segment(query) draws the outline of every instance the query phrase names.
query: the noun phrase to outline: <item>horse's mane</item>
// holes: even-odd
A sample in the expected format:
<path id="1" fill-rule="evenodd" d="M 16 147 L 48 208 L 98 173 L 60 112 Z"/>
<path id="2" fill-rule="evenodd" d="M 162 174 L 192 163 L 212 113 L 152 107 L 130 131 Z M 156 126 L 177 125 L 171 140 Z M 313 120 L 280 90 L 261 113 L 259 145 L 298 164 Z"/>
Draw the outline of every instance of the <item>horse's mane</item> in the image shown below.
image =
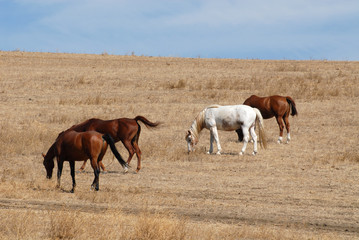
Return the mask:
<path id="1" fill-rule="evenodd" d="M 199 138 L 199 134 L 201 131 L 205 126 L 204 120 L 205 112 L 207 109 L 212 108 L 217 108 L 221 106 L 219 105 L 212 105 L 207 107 L 198 114 L 192 124 L 190 130 L 193 134 L 197 141 Z"/>
<path id="2" fill-rule="evenodd" d="M 215 104 L 213 105 L 208 106 L 205 110 L 209 108 L 217 108 L 222 106 L 220 105 Z"/>
<path id="3" fill-rule="evenodd" d="M 69 129 L 77 131 L 86 131 L 86 128 L 93 122 L 98 120 L 100 119 L 92 118 L 90 119 L 89 119 L 79 124 L 75 125 L 74 125 L 70 128 Z"/>
<path id="4" fill-rule="evenodd" d="M 56 152 L 56 140 L 50 147 L 47 152 L 45 156 L 43 153 L 44 159 L 45 161 L 49 161 L 53 160 L 54 156 L 55 158 Z"/>

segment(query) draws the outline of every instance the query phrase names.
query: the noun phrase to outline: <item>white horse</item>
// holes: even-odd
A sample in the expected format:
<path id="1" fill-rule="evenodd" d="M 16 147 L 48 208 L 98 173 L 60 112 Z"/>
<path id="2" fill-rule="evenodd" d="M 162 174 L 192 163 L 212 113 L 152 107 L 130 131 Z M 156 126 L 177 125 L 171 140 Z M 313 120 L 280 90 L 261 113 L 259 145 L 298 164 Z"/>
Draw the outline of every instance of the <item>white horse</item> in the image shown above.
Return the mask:
<path id="1" fill-rule="evenodd" d="M 217 130 L 232 131 L 239 129 L 242 129 L 244 143 L 240 155 L 244 154 L 249 138 L 249 132 L 254 142 L 254 148 L 253 155 L 256 155 L 257 151 L 257 136 L 255 132 L 255 125 L 258 125 L 260 142 L 262 147 L 266 148 L 266 142 L 263 122 L 263 118 L 259 110 L 245 105 L 240 105 L 224 106 L 214 105 L 206 108 L 200 112 L 193 122 L 185 137 L 188 147 L 188 153 L 194 150 L 194 146 L 199 142 L 199 134 L 203 128 L 210 129 L 210 147 L 208 153 L 210 155 L 213 151 L 213 140 L 216 141 L 217 147 L 217 154 L 221 154 L 221 146 L 220 144 Z"/>

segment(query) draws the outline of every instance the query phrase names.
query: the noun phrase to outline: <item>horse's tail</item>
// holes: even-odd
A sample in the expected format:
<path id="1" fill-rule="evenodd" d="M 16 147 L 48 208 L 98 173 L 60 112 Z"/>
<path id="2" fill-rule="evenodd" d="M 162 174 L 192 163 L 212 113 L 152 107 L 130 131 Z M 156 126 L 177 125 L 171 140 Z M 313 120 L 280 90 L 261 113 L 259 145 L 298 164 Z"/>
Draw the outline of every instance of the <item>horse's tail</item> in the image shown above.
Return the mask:
<path id="1" fill-rule="evenodd" d="M 293 116 L 298 115 L 298 112 L 297 111 L 295 102 L 291 97 L 287 96 L 286 99 L 291 108 L 291 115 Z"/>
<path id="2" fill-rule="evenodd" d="M 145 124 L 146 127 L 156 127 L 161 123 L 157 122 L 154 123 L 150 121 L 149 120 L 142 116 L 137 116 L 133 119 L 137 122 L 140 121 Z"/>
<path id="3" fill-rule="evenodd" d="M 266 135 L 264 129 L 264 125 L 263 118 L 260 112 L 257 108 L 253 108 L 256 114 L 256 124 L 258 128 L 259 132 L 259 140 L 261 147 L 266 149 L 267 147 L 267 142 Z"/>
<path id="4" fill-rule="evenodd" d="M 116 158 L 122 166 L 122 167 L 126 169 L 128 168 L 128 164 L 124 161 L 117 149 L 115 145 L 115 143 L 112 137 L 108 134 L 104 134 L 102 137 L 110 146 L 111 151 L 112 151 Z"/>

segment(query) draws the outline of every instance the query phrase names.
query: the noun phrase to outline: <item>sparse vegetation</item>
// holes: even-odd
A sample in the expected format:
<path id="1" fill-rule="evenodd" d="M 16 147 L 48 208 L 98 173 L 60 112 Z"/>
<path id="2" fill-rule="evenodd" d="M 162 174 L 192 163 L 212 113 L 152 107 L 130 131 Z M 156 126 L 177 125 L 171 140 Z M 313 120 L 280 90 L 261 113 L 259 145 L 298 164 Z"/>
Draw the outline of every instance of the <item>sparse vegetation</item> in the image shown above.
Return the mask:
<path id="1" fill-rule="evenodd" d="M 0 77 L 0 180 L 0 239 L 254 239 L 356 239 L 358 232 L 359 206 L 358 202 L 359 186 L 358 176 L 359 160 L 357 151 L 359 120 L 358 102 L 359 94 L 359 62 L 237 60 L 225 59 L 141 57 L 131 53 L 126 56 L 116 56 L 105 53 L 96 55 L 11 52 L 1 52 Z M 84 173 L 76 173 L 77 187 L 75 194 L 68 194 L 71 179 L 68 164 L 64 164 L 62 183 L 65 189 L 56 189 L 56 179 L 47 180 L 40 153 L 47 151 L 60 132 L 91 117 L 109 119 L 142 115 L 153 121 L 160 121 L 164 124 L 156 130 L 142 129 L 139 143 L 143 154 L 142 171 L 135 175 L 136 156 L 132 159 L 130 173 L 124 174 L 120 166 L 110 153 L 105 154 L 104 163 L 110 172 L 100 175 L 100 192 L 90 191 L 88 182 L 94 177 L 89 163 Z M 296 100 L 299 116 L 290 119 L 292 142 L 288 145 L 276 145 L 278 129 L 275 119 L 265 120 L 265 127 L 269 145 L 267 150 L 261 149 L 256 157 L 238 155 L 241 144 L 236 142 L 238 136 L 231 132 L 219 132 L 224 155 L 205 155 L 209 140 L 208 131 L 203 131 L 195 153 L 187 155 L 184 137 L 186 131 L 200 110 L 211 104 L 241 104 L 251 94 L 263 96 L 277 94 L 291 96 Z M 116 146 L 125 159 L 128 154 L 119 142 Z"/>

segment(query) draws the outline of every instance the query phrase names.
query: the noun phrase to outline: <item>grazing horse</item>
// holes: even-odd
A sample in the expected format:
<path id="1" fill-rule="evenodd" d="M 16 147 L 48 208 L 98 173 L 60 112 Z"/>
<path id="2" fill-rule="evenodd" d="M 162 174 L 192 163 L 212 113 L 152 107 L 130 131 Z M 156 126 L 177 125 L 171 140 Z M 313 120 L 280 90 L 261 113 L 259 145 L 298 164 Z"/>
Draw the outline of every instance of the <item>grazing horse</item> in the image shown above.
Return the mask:
<path id="1" fill-rule="evenodd" d="M 121 141 L 130 154 L 127 160 L 127 164 L 129 164 L 135 152 L 138 159 L 136 173 L 141 169 L 141 151 L 138 144 L 141 128 L 141 127 L 137 121 L 141 121 L 147 127 L 156 127 L 161 123 L 154 123 L 142 116 L 137 116 L 133 119 L 127 118 L 122 118 L 110 120 L 103 120 L 95 118 L 90 119 L 83 122 L 77 125 L 72 126 L 69 130 L 73 130 L 79 132 L 91 131 L 96 131 L 103 134 L 109 134 L 113 138 L 115 142 Z M 80 170 L 82 171 L 86 164 L 85 160 Z"/>
<path id="2" fill-rule="evenodd" d="M 294 116 L 298 114 L 294 100 L 288 96 L 285 97 L 276 95 L 267 97 L 260 97 L 253 95 L 246 99 L 243 104 L 259 109 L 264 119 L 268 119 L 274 117 L 276 118 L 279 128 L 280 132 L 278 140 L 278 143 L 281 143 L 283 139 L 283 134 L 284 124 L 286 128 L 287 132 L 287 144 L 290 140 L 290 125 L 288 119 L 290 115 Z"/>
<path id="3" fill-rule="evenodd" d="M 51 179 L 54 166 L 54 157 L 56 157 L 58 166 L 57 179 L 57 186 L 60 187 L 60 182 L 64 161 L 68 161 L 70 165 L 73 186 L 71 192 L 73 193 L 76 187 L 75 174 L 75 161 L 81 161 L 90 159 L 92 167 L 93 168 L 95 177 L 92 186 L 97 192 L 99 189 L 99 179 L 100 169 L 99 164 L 106 152 L 108 145 L 119 162 L 126 170 L 127 164 L 122 158 L 116 149 L 115 144 L 112 138 L 108 133 L 104 135 L 94 131 L 80 132 L 69 130 L 64 132 L 60 133 L 54 144 L 50 147 L 46 155 L 43 154 L 44 159 L 43 163 L 47 173 L 47 178 Z"/>
<path id="4" fill-rule="evenodd" d="M 244 137 L 244 143 L 240 153 L 240 156 L 244 154 L 249 138 L 249 134 L 251 135 L 254 141 L 254 148 L 253 155 L 257 154 L 257 136 L 254 129 L 255 125 L 259 125 L 259 136 L 261 144 L 266 148 L 266 141 L 264 132 L 263 119 L 259 110 L 248 106 L 242 105 L 224 106 L 214 105 L 206 108 L 198 114 L 187 133 L 185 138 L 187 142 L 188 152 L 194 151 L 194 146 L 199 142 L 199 134 L 203 128 L 210 129 L 210 146 L 208 154 L 213 153 L 213 142 L 215 139 L 217 146 L 217 154 L 221 154 L 221 146 L 220 144 L 217 130 L 232 131 L 236 130 L 240 128 L 242 130 Z"/>

